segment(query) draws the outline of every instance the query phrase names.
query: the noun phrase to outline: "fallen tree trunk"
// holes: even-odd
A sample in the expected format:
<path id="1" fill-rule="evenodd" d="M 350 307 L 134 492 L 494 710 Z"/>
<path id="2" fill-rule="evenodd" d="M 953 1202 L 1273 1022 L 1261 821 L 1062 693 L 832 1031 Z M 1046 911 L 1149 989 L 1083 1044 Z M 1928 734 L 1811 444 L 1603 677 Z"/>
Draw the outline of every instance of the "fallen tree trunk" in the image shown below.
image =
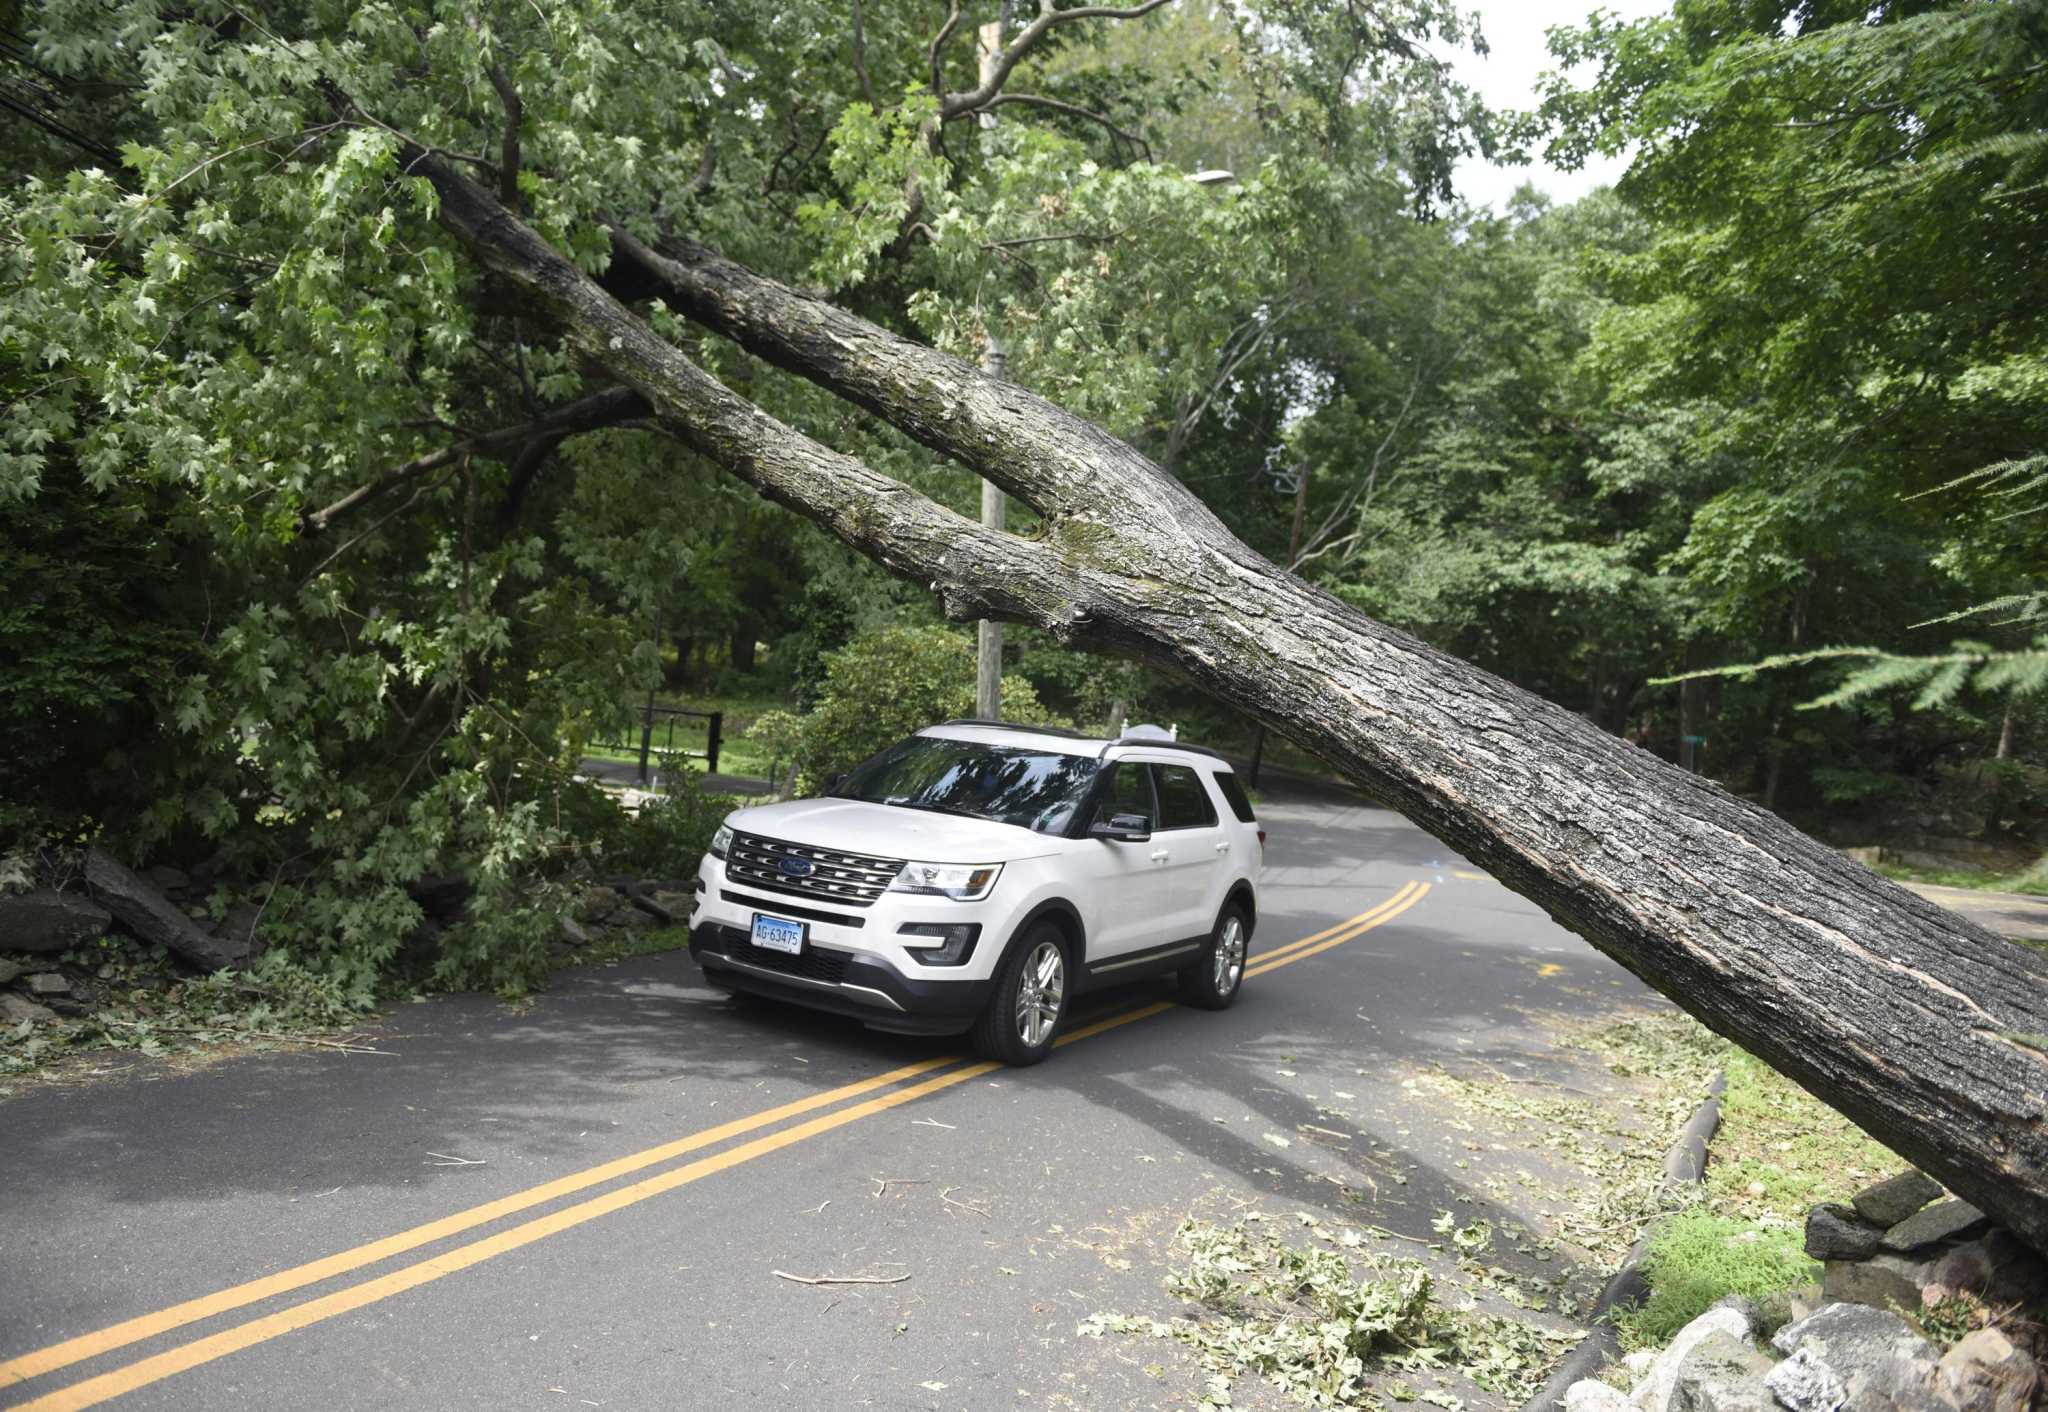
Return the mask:
<path id="1" fill-rule="evenodd" d="M 1983 1209 L 2048 1249 L 2048 989 L 2027 952 L 1893 885 L 1761 810 L 1523 690 L 1365 617 L 1250 551 L 1189 492 L 1122 442 L 1040 398 L 696 248 L 657 254 L 619 234 L 612 286 L 626 296 L 649 292 L 760 356 L 817 382 L 993 480 L 1045 518 L 1036 540 L 985 529 L 772 418 L 708 375 L 467 178 L 415 151 L 408 159 L 440 189 L 442 223 L 552 320 L 570 343 L 653 406 L 657 423 L 716 462 L 942 598 L 949 615 L 1027 621 L 1074 645 L 1129 655 L 1172 670 L 1322 756 L 1718 1031 L 1762 1057 Z"/>

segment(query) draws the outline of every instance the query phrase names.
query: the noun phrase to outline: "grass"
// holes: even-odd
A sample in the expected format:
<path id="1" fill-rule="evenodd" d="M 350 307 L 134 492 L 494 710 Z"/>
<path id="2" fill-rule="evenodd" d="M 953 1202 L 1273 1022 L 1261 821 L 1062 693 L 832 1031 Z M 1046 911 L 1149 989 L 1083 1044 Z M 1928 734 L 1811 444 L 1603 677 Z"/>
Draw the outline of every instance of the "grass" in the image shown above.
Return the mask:
<path id="1" fill-rule="evenodd" d="M 1657 1347 L 1669 1341 L 1678 1331 L 1720 1299 L 1733 1294 L 1760 1300 L 1780 1291 L 1811 1283 L 1819 1276 L 1820 1266 L 1804 1255 L 1798 1230 L 1764 1229 L 1749 1222 L 1695 1209 L 1675 1214 L 1657 1230 L 1642 1268 L 1652 1290 L 1646 1303 L 1619 1315 L 1615 1323 L 1629 1347 Z"/>
<path id="2" fill-rule="evenodd" d="M 1844 1200 L 1857 1190 L 1904 1168 L 1908 1164 L 1758 1059 L 1730 1045 L 1722 1062 L 1727 1081 L 1721 1127 L 1712 1144 L 1702 1203 L 1670 1218 L 1654 1237 L 1643 1271 L 1652 1291 L 1646 1304 L 1617 1318 L 1625 1346 L 1657 1346 L 1724 1295 L 1739 1294 L 1758 1299 L 1817 1281 L 1821 1268 L 1802 1254 L 1804 1221 L 1809 1208 L 1825 1200 Z"/>
<path id="3" fill-rule="evenodd" d="M 772 710 L 792 709 L 788 700 L 779 693 L 760 689 L 725 692 L 660 693 L 655 698 L 655 705 L 700 712 L 718 712 L 723 714 L 719 774 L 766 779 L 775 764 L 760 747 L 744 735 L 758 717 Z M 628 730 L 626 745 L 588 745 L 585 752 L 591 757 L 627 763 L 639 761 L 637 723 Z M 708 722 L 691 721 L 678 724 L 673 737 L 675 747 L 681 751 L 702 752 Z M 658 754 L 669 738 L 666 726 L 658 722 L 653 738 L 654 753 Z M 692 753 L 684 762 L 699 773 L 709 772 L 709 762 Z"/>
<path id="4" fill-rule="evenodd" d="M 1934 869 L 1884 862 L 1873 865 L 1874 871 L 1895 881 L 1965 889 L 2048 896 L 2048 877 L 2039 866 L 2008 874 L 1995 873 L 1984 869 L 1956 868 Z"/>

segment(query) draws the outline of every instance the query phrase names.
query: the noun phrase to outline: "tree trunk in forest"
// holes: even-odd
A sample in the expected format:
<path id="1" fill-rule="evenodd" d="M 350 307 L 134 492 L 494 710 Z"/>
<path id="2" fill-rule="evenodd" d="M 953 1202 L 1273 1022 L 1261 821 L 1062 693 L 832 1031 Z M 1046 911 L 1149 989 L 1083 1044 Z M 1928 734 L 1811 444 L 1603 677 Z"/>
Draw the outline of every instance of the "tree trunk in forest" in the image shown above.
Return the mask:
<path id="1" fill-rule="evenodd" d="M 1120 440 L 1027 391 L 691 246 L 660 255 L 615 232 L 610 289 L 628 297 L 658 292 L 669 307 L 878 415 L 1035 507 L 1044 525 L 1031 540 L 987 529 L 781 423 L 713 378 L 467 178 L 415 149 L 406 158 L 439 189 L 441 222 L 558 328 L 577 352 L 646 398 L 663 430 L 906 578 L 929 587 L 956 621 L 991 615 L 1039 626 L 1067 644 L 1126 655 L 1172 671 L 1320 756 L 1716 1029 L 1760 1056 L 2037 1245 L 2048 1246 L 2048 985 L 2025 951 L 1899 888 L 1757 808 L 1496 677 L 1369 619 L 1247 549 L 1191 493 Z"/>
<path id="2" fill-rule="evenodd" d="M 729 646 L 729 664 L 735 672 L 752 673 L 756 667 L 757 635 L 761 624 L 750 616 L 742 615 L 733 628 Z"/>
<path id="3" fill-rule="evenodd" d="M 2015 726 L 2014 715 L 2009 702 L 2004 712 L 1995 757 L 1999 760 L 2011 759 L 2014 746 Z"/>

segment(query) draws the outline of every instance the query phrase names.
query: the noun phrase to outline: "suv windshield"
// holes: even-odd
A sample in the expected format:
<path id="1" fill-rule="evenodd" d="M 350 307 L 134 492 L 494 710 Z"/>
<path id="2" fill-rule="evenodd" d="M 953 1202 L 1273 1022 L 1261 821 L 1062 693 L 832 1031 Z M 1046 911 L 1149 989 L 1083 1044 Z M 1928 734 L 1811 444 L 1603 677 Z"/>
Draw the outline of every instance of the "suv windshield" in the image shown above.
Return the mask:
<path id="1" fill-rule="evenodd" d="M 1097 761 L 1085 756 L 931 737 L 912 737 L 867 760 L 846 775 L 830 793 L 835 797 L 964 815 L 1018 826 L 1057 835 L 1066 829 L 1097 774 Z"/>

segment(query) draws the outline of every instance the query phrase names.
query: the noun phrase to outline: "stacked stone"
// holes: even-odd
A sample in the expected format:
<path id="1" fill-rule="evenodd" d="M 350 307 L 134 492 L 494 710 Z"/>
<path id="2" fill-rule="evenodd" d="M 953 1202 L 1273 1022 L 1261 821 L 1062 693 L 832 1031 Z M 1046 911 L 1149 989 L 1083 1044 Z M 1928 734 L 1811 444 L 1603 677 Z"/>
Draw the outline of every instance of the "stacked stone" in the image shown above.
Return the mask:
<path id="1" fill-rule="evenodd" d="M 2042 1402 L 2043 1365 L 2048 1363 L 2048 1328 L 2017 1316 L 2048 1299 L 2048 1265 L 2040 1254 L 1917 1171 L 1908 1171 L 1858 1192 L 1850 1203 L 1814 1207 L 1805 1229 L 1805 1252 L 1824 1265 L 1823 1285 L 1772 1299 L 1782 1324 L 1765 1350 L 1758 1346 L 1760 1313 L 1747 1301 L 1731 1297 L 1685 1327 L 1664 1350 L 1633 1355 L 1628 1361 L 1631 1392 L 1587 1379 L 1566 1392 L 1565 1412 L 2028 1412 Z M 2001 1318 L 1990 1326 L 1976 1328 L 1943 1352 L 1903 1315 L 1919 1316 L 1965 1294 Z"/>
<path id="2" fill-rule="evenodd" d="M 2038 1254 L 2007 1231 L 1993 1228 L 1987 1216 L 1965 1201 L 1944 1198 L 1941 1187 L 1917 1171 L 1908 1171 L 1857 1193 L 1849 1205 L 1828 1204 L 1813 1208 L 1806 1225 L 1805 1253 L 1824 1263 L 1824 1298 L 1915 1312 L 1959 1295 L 1972 1295 L 1996 1307 L 2029 1305 L 2048 1294 L 2048 1268 Z"/>

